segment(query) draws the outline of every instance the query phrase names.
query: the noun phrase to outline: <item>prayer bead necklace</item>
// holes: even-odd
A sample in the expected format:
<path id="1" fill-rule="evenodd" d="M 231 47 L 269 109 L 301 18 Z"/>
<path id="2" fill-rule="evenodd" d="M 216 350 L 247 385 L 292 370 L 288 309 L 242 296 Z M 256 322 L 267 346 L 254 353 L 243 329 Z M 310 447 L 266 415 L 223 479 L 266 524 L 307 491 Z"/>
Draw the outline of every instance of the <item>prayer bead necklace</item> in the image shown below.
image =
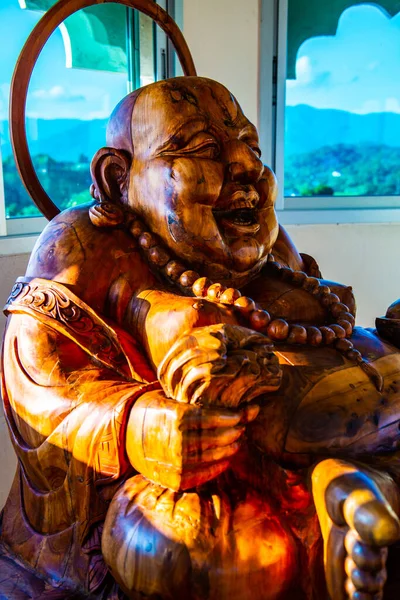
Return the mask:
<path id="1" fill-rule="evenodd" d="M 90 207 L 89 212 L 92 223 L 98 227 L 113 226 L 125 223 L 133 237 L 137 240 L 148 262 L 155 267 L 174 285 L 179 287 L 185 295 L 192 295 L 197 298 L 231 306 L 239 312 L 250 328 L 267 336 L 271 341 L 279 343 L 318 346 L 323 345 L 334 348 L 349 359 L 359 365 L 372 380 L 379 391 L 383 389 L 383 379 L 377 370 L 366 361 L 350 340 L 355 323 L 354 316 L 336 294 L 332 293 L 329 287 L 321 284 L 320 280 L 303 272 L 296 271 L 275 261 L 274 256 L 269 254 L 266 267 L 272 274 L 305 291 L 314 296 L 331 318 L 331 323 L 327 326 L 305 325 L 290 323 L 279 317 L 273 317 L 265 310 L 259 308 L 251 298 L 242 295 L 238 289 L 226 287 L 220 283 L 216 283 L 192 270 L 188 270 L 186 266 L 178 260 L 172 258 L 157 236 L 147 230 L 145 225 L 131 212 L 116 218 L 113 214 L 121 209 L 107 203 L 101 203 Z"/>

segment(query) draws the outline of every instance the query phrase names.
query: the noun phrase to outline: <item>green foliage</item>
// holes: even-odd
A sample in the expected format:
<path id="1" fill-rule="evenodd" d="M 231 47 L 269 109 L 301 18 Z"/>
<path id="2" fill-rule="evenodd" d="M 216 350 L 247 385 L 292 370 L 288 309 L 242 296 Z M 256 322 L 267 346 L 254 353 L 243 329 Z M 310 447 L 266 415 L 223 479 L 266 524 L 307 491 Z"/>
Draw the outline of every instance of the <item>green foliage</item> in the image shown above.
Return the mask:
<path id="1" fill-rule="evenodd" d="M 45 190 L 53 201 L 62 210 L 91 200 L 89 189 L 91 182 L 89 161 L 86 156 L 81 155 L 77 162 L 66 162 L 56 161 L 45 154 L 39 154 L 32 159 L 40 181 Z M 40 214 L 23 186 L 18 174 L 14 160 L 12 156 L 8 156 L 3 162 L 3 171 L 5 195 L 6 213 L 7 218 L 31 216 L 39 216 Z"/>
<path id="2" fill-rule="evenodd" d="M 285 196 L 320 196 L 324 195 L 349 196 L 400 195 L 400 148 L 382 145 L 366 144 L 354 145 L 338 144 L 330 146 L 325 146 L 312 152 L 293 155 L 287 158 L 285 164 Z"/>

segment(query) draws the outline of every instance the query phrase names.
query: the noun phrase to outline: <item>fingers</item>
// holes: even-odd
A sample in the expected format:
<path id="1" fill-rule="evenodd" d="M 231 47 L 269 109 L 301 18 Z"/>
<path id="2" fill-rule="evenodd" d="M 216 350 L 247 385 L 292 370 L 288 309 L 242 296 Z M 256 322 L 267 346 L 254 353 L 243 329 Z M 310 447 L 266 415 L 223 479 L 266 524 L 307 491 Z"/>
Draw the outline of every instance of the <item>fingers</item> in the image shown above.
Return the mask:
<path id="1" fill-rule="evenodd" d="M 348 555 L 354 562 L 357 567 L 365 571 L 376 572 L 384 568 L 384 567 L 388 552 L 387 548 L 382 548 L 371 546 L 361 541 L 355 531 L 349 530 L 345 539 L 345 547 Z"/>
<path id="2" fill-rule="evenodd" d="M 187 465 L 196 464 L 200 463 L 200 464 L 217 462 L 231 458 L 240 448 L 240 442 L 236 442 L 227 446 L 211 448 L 200 453 L 194 453 L 190 454 L 185 457 L 185 464 Z"/>
<path id="3" fill-rule="evenodd" d="M 253 404 L 252 405 L 248 405 L 243 408 L 242 411 L 242 417 L 240 421 L 241 423 L 246 424 L 251 422 L 256 419 L 258 415 L 260 410 L 260 406 Z"/>
<path id="4" fill-rule="evenodd" d="M 396 515 L 376 486 L 370 484 L 368 487 L 356 489 L 349 494 L 343 505 L 343 513 L 346 523 L 359 534 L 361 540 L 371 545 L 381 547 L 390 545 L 398 541 L 400 537 L 400 523 Z"/>
<path id="5" fill-rule="evenodd" d="M 386 548 L 380 548 L 367 544 L 360 539 L 356 531 L 350 529 L 346 535 L 345 540 L 345 548 L 347 552 L 347 557 L 345 561 L 345 570 L 347 577 L 345 588 L 350 600 L 380 600 L 383 596 L 383 590 L 387 576 L 385 564 L 388 552 Z"/>
<path id="6" fill-rule="evenodd" d="M 181 484 L 181 489 L 186 490 L 203 484 L 213 479 L 219 475 L 229 467 L 229 460 L 222 460 L 222 461 L 215 463 L 210 464 L 210 465 L 200 469 L 195 469 L 192 471 L 187 471 L 183 474 Z"/>
<path id="7" fill-rule="evenodd" d="M 188 454 L 201 451 L 202 452 L 211 448 L 214 448 L 228 446 L 237 441 L 245 430 L 245 426 L 236 426 L 238 427 L 214 430 L 194 431 L 189 431 L 186 436 L 184 442 L 184 449 Z"/>
<path id="8" fill-rule="evenodd" d="M 186 414 L 182 427 L 187 430 L 204 429 L 213 429 L 234 427 L 239 424 L 242 418 L 242 411 L 235 412 L 228 409 L 205 409 L 194 407 L 192 408 L 194 409 Z"/>

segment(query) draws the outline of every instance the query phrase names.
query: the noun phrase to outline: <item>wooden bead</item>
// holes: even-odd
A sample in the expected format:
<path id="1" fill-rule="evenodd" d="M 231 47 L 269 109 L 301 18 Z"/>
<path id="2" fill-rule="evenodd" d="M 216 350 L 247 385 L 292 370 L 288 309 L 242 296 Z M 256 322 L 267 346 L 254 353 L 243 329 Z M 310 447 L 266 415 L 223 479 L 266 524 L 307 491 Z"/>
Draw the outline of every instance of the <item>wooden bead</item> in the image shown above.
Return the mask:
<path id="1" fill-rule="evenodd" d="M 359 356 L 361 356 L 361 353 L 357 350 L 353 348 L 348 351 L 347 350 L 346 356 L 349 360 L 356 361 Z"/>
<path id="2" fill-rule="evenodd" d="M 251 328 L 257 331 L 262 331 L 266 329 L 271 319 L 270 315 L 267 311 L 259 309 L 261 310 L 256 310 L 251 313 L 249 321 Z"/>
<path id="3" fill-rule="evenodd" d="M 234 288 L 228 288 L 223 293 L 220 298 L 220 302 L 224 304 L 227 304 L 232 305 L 237 299 L 241 297 L 241 295 L 240 291 Z"/>
<path id="4" fill-rule="evenodd" d="M 340 326 L 345 330 L 347 338 L 348 337 L 352 335 L 353 329 L 352 325 L 348 321 L 343 319 L 339 319 L 337 323 Z"/>
<path id="5" fill-rule="evenodd" d="M 184 287 L 191 287 L 199 277 L 199 274 L 196 272 L 191 270 L 187 270 L 182 273 L 182 274 L 179 279 L 179 283 Z"/>
<path id="6" fill-rule="evenodd" d="M 352 342 L 346 339 L 338 339 L 335 344 L 335 348 L 339 351 L 342 352 L 346 352 L 352 349 L 354 347 L 353 346 Z"/>
<path id="7" fill-rule="evenodd" d="M 331 290 L 329 286 L 325 285 L 320 285 L 318 291 L 319 295 L 326 295 L 331 293 Z"/>
<path id="8" fill-rule="evenodd" d="M 307 332 L 306 328 L 300 325 L 294 324 L 295 325 L 290 325 L 289 330 L 289 334 L 287 338 L 287 343 L 302 344 L 307 344 Z"/>
<path id="9" fill-rule="evenodd" d="M 282 279 L 283 280 L 291 280 L 292 278 L 293 270 L 289 267 L 285 266 L 281 266 L 280 271 L 280 276 Z"/>
<path id="10" fill-rule="evenodd" d="M 323 295 L 320 299 L 321 304 L 326 307 L 328 307 L 332 305 L 333 304 L 341 302 L 339 298 L 336 294 L 332 293 L 328 293 L 330 294 Z"/>
<path id="11" fill-rule="evenodd" d="M 344 312 L 348 312 L 348 308 L 345 304 L 338 302 L 340 303 L 332 304 L 330 310 L 332 315 L 336 318 L 338 318 L 340 313 Z"/>
<path id="12" fill-rule="evenodd" d="M 302 286 L 304 290 L 308 291 L 312 293 L 318 293 L 319 291 L 320 283 L 318 279 L 314 277 L 307 277 Z"/>
<path id="13" fill-rule="evenodd" d="M 130 233 L 135 237 L 139 237 L 145 230 L 145 225 L 139 220 L 135 219 L 131 225 L 130 228 Z"/>
<path id="14" fill-rule="evenodd" d="M 150 261 L 157 266 L 162 267 L 166 265 L 170 259 L 170 257 L 167 253 L 162 246 L 153 246 L 149 251 L 148 256 Z"/>
<path id="15" fill-rule="evenodd" d="M 174 281 L 178 281 L 179 278 L 186 269 L 182 264 L 175 260 L 172 260 L 167 263 L 165 270 L 166 274 Z"/>
<path id="16" fill-rule="evenodd" d="M 277 341 L 281 341 L 286 340 L 289 334 L 289 324 L 285 320 L 281 319 L 273 319 L 268 326 L 267 330 L 268 336 L 272 339 Z"/>
<path id="17" fill-rule="evenodd" d="M 337 324 L 332 324 L 329 326 L 335 334 L 338 339 L 345 338 L 346 336 L 346 332 L 344 328 Z"/>
<path id="18" fill-rule="evenodd" d="M 140 235 L 139 239 L 139 243 L 143 249 L 149 249 L 151 248 L 157 244 L 157 241 L 155 237 L 152 233 L 149 232 L 145 232 Z"/>
<path id="19" fill-rule="evenodd" d="M 343 312 L 338 315 L 338 319 L 342 319 L 348 321 L 354 329 L 355 323 L 355 317 L 349 312 Z"/>
<path id="20" fill-rule="evenodd" d="M 208 288 L 207 295 L 207 299 L 208 299 L 212 301 L 219 301 L 220 298 L 226 289 L 226 287 L 219 283 L 214 283 Z"/>
<path id="21" fill-rule="evenodd" d="M 249 314 L 255 310 L 255 304 L 253 300 L 252 299 L 245 296 L 241 296 L 234 302 L 234 306 L 238 308 L 244 315 Z"/>
<path id="22" fill-rule="evenodd" d="M 291 280 L 294 284 L 299 285 L 303 285 L 304 282 L 307 278 L 307 274 L 301 271 L 293 271 L 291 278 Z"/>
<path id="23" fill-rule="evenodd" d="M 319 328 L 322 334 L 324 343 L 327 345 L 331 344 L 336 338 L 336 334 L 335 333 L 330 327 L 324 326 L 322 326 Z"/>
<path id="24" fill-rule="evenodd" d="M 196 297 L 203 297 L 207 295 L 207 291 L 210 286 L 211 284 L 212 286 L 212 281 L 206 277 L 201 277 L 195 281 L 192 287 L 192 290 Z"/>
<path id="25" fill-rule="evenodd" d="M 272 270 L 276 271 L 280 271 L 282 267 L 282 265 L 276 261 L 272 261 L 268 263 L 268 265 Z"/>
<path id="26" fill-rule="evenodd" d="M 311 326 L 307 326 L 307 341 L 310 345 L 314 346 L 318 346 L 322 343 L 323 339 L 322 333 L 318 327 Z"/>

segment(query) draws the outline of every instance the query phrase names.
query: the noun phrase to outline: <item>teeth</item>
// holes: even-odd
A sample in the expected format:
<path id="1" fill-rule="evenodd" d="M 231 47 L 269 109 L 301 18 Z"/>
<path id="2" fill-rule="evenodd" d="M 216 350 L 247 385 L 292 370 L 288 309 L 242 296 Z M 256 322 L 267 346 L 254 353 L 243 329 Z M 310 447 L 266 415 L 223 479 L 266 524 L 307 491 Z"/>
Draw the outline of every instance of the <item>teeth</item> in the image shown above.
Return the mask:
<path id="1" fill-rule="evenodd" d="M 246 209 L 244 208 L 252 209 L 253 207 L 253 202 L 250 201 L 242 198 L 232 202 L 231 207 L 232 210 L 241 209 Z"/>

